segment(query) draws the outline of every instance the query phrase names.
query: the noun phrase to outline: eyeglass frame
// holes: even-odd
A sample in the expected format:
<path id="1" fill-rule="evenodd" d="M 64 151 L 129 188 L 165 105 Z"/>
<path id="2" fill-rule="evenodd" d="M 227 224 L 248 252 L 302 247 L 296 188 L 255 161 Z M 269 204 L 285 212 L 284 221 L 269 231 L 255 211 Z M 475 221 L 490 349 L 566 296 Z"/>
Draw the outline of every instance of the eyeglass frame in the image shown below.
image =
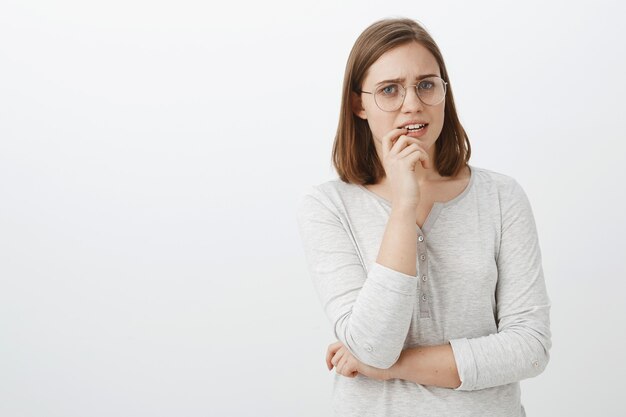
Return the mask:
<path id="1" fill-rule="evenodd" d="M 421 102 L 425 105 L 430 106 L 435 106 L 441 103 L 445 99 L 447 92 L 447 88 L 448 82 L 443 79 L 442 77 L 438 76 L 429 76 L 431 77 L 426 77 L 418 81 L 421 82 L 430 78 L 439 78 L 443 82 L 444 86 L 444 94 L 442 98 L 438 103 L 434 104 L 428 104 L 423 101 L 419 95 L 417 87 L 419 84 L 405 86 L 399 83 L 395 82 L 392 84 L 399 84 L 404 90 L 405 94 L 403 94 L 402 101 L 400 105 L 396 109 L 392 110 L 383 110 L 379 105 L 376 100 L 375 92 L 370 92 L 359 89 L 358 93 L 362 93 L 373 94 L 375 103 L 381 111 L 390 112 L 396 111 L 402 107 L 404 103 L 406 96 L 406 92 L 408 89 L 408 87 L 416 87 L 416 95 Z"/>

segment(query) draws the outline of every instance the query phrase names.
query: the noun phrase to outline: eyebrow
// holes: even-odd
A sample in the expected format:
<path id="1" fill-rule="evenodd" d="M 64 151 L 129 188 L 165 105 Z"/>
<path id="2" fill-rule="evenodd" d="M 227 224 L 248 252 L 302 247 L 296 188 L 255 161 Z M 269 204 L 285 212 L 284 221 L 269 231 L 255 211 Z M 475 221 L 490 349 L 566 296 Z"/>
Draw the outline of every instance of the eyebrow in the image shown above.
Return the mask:
<path id="1" fill-rule="evenodd" d="M 378 83 L 374 85 L 377 86 L 384 83 L 391 82 L 401 82 L 405 81 L 405 78 L 396 78 L 394 79 L 390 79 L 378 82 Z M 418 76 L 414 79 L 419 80 L 420 80 L 424 78 L 435 76 L 439 77 L 439 75 L 437 74 L 426 74 Z"/>

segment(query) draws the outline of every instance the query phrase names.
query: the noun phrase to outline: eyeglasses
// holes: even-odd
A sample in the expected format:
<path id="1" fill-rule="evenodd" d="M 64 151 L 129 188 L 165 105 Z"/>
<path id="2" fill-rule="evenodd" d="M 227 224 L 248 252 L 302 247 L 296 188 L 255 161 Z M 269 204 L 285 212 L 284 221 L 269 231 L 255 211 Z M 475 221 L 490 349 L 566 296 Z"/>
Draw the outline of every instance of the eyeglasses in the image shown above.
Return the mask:
<path id="1" fill-rule="evenodd" d="M 388 112 L 395 111 L 402 107 L 406 94 L 406 88 L 402 85 L 398 83 L 390 83 L 377 88 L 375 92 L 369 92 L 361 90 L 360 93 L 373 94 L 376 105 L 382 110 Z M 441 78 L 435 76 L 423 79 L 417 84 L 406 87 L 416 87 L 416 93 L 421 102 L 426 105 L 433 106 L 439 104 L 445 99 L 446 89 L 448 83 Z"/>

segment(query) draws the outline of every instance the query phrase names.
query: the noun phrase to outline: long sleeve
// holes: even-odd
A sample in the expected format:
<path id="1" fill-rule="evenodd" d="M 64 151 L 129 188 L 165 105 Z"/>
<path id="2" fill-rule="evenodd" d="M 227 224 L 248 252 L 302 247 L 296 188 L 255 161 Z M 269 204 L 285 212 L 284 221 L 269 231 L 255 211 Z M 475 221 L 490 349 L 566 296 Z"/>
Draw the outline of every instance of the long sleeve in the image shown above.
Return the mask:
<path id="1" fill-rule="evenodd" d="M 477 338 L 461 338 L 450 341 L 462 383 L 456 390 L 471 391 L 511 383 L 540 374 L 545 368 L 549 360 L 549 350 L 551 346 L 551 337 L 549 311 L 551 306 L 544 280 L 541 255 L 535 221 L 529 201 L 524 191 L 517 181 L 513 181 L 510 194 L 501 201 L 502 224 L 499 250 L 496 257 L 498 275 L 496 287 L 497 333 Z"/>
<path id="2" fill-rule="evenodd" d="M 415 303 L 416 277 L 391 269 L 376 262 L 366 271 L 354 240 L 341 213 L 325 195 L 315 187 L 311 192 L 301 195 L 297 209 L 298 226 L 311 278 L 322 306 L 332 326 L 336 338 L 341 341 L 356 358 L 367 365 L 386 369 L 393 365 L 399 357 L 406 339 Z"/>

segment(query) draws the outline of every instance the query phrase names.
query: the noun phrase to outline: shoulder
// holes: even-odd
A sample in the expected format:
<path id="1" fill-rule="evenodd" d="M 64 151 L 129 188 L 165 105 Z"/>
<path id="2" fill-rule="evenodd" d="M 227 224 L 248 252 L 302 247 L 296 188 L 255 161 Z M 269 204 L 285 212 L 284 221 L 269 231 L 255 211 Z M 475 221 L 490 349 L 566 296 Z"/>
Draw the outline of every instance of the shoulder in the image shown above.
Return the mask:
<path id="1" fill-rule="evenodd" d="M 360 189 L 358 185 L 344 182 L 337 178 L 317 184 L 308 186 L 301 190 L 297 200 L 297 208 L 298 214 L 304 214 L 312 210 L 329 210 L 337 214 L 344 210 L 345 204 L 358 197 Z"/>
<path id="2" fill-rule="evenodd" d="M 490 195 L 495 200 L 498 207 L 502 221 L 524 218 L 533 218 L 532 206 L 529 200 L 527 193 L 517 179 L 510 175 L 483 168 L 476 168 L 477 173 L 480 180 L 490 185 L 483 187 L 491 190 Z"/>
<path id="3" fill-rule="evenodd" d="M 470 165 L 473 175 L 475 175 L 477 180 L 482 183 L 493 187 L 500 191 L 505 191 L 510 190 L 516 186 L 519 186 L 516 180 L 513 176 L 507 174 L 482 167 L 478 167 L 473 165 Z"/>
<path id="4" fill-rule="evenodd" d="M 497 198 L 500 202 L 509 201 L 513 199 L 525 198 L 525 193 L 519 182 L 511 175 L 504 173 L 481 167 L 470 165 L 472 173 L 475 177 L 476 187 L 484 193 Z"/>

